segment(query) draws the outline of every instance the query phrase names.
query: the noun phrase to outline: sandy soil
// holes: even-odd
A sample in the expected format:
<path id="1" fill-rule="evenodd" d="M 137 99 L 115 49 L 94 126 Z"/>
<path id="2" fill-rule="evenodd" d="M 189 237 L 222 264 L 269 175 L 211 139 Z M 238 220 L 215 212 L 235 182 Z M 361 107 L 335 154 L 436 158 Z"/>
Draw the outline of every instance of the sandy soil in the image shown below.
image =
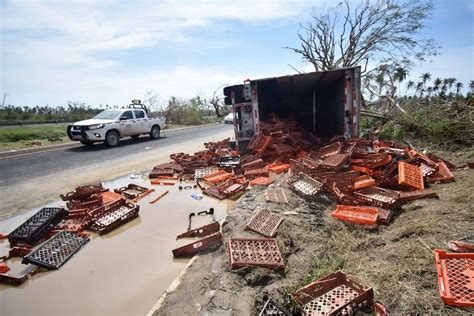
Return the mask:
<path id="1" fill-rule="evenodd" d="M 418 200 L 405 205 L 397 211 L 391 225 L 370 230 L 336 221 L 330 215 L 337 202 L 323 198 L 317 203 L 308 203 L 286 189 L 290 205 L 280 205 L 264 202 L 263 189 L 254 189 L 247 192 L 230 212 L 223 230 L 225 244 L 229 237 L 258 236 L 251 232 L 244 231 L 245 224 L 260 206 L 284 215 L 284 220 L 278 231 L 277 239 L 286 263 L 285 271 L 276 272 L 260 268 L 246 268 L 230 271 L 225 245 L 213 252 L 202 255 L 190 265 L 180 284 L 163 298 L 161 306 L 150 312 L 155 315 L 251 315 L 260 310 L 267 295 L 271 296 L 290 311 L 296 307 L 290 296 L 295 290 L 315 279 L 340 269 L 364 284 L 374 288 L 376 299 L 383 302 L 392 314 L 465 313 L 469 310 L 445 306 L 438 294 L 436 269 L 434 263 L 434 249 L 446 249 L 446 243 L 450 240 L 467 237 L 474 238 L 472 230 L 474 219 L 474 196 L 471 191 L 474 184 L 474 170 L 455 171 L 456 183 L 433 185 L 434 190 L 439 194 L 439 199 Z M 456 163 L 465 161 L 466 157 L 444 153 L 446 157 Z M 284 183 L 285 178 L 280 178 L 277 184 Z"/>
<path id="2" fill-rule="evenodd" d="M 57 199 L 60 193 L 71 191 L 77 186 L 92 183 L 110 180 L 126 174 L 135 173 L 140 173 L 150 169 L 155 165 L 169 161 L 169 154 L 184 151 L 189 152 L 193 152 L 204 149 L 202 143 L 212 141 L 218 141 L 230 136 L 228 131 L 217 133 L 211 137 L 208 136 L 178 143 L 172 146 L 160 147 L 148 150 L 146 155 L 142 154 L 131 155 L 112 161 L 105 161 L 84 167 L 71 169 L 63 172 L 33 179 L 25 179 L 19 186 L 11 186 L 6 188 L 0 192 L 0 201 L 2 202 L 0 216 L 0 220 L 9 217 L 20 211 L 41 205 L 49 201 Z"/>

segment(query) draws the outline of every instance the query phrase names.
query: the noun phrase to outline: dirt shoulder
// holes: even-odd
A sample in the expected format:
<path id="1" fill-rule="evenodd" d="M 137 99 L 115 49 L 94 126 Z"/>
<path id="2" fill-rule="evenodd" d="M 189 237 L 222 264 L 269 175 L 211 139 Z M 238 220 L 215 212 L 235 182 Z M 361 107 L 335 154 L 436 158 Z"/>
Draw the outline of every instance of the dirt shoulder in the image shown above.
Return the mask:
<path id="1" fill-rule="evenodd" d="M 290 297 L 294 290 L 338 269 L 357 279 L 363 284 L 373 287 L 376 299 L 383 302 L 392 314 L 457 313 L 467 313 L 466 309 L 454 308 L 444 305 L 438 293 L 436 268 L 434 262 L 434 249 L 446 249 L 446 243 L 450 240 L 463 238 L 471 235 L 474 221 L 474 196 L 471 191 L 474 184 L 474 169 L 455 171 L 456 183 L 433 185 L 433 189 L 438 193 L 439 199 L 418 200 L 405 205 L 397 211 L 391 225 L 369 230 L 337 221 L 330 216 L 330 212 L 335 208 L 336 202 L 330 199 L 316 203 L 308 203 L 286 189 L 289 205 L 281 205 L 265 202 L 262 189 L 253 189 L 247 192 L 230 212 L 223 229 L 224 245 L 214 252 L 203 254 L 189 266 L 180 283 L 175 289 L 167 294 L 158 310 L 153 311 L 153 315 L 247 315 L 256 314 L 263 304 L 265 295 L 269 295 L 288 309 L 294 307 Z M 284 271 L 276 272 L 260 268 L 243 268 L 231 271 L 229 267 L 225 244 L 230 237 L 258 236 L 244 230 L 246 223 L 258 208 L 265 208 L 281 214 L 285 218 L 278 231 L 277 240 L 285 260 L 286 266 Z M 284 177 L 276 181 L 284 187 Z M 461 154 L 455 162 L 460 162 L 465 158 Z"/>

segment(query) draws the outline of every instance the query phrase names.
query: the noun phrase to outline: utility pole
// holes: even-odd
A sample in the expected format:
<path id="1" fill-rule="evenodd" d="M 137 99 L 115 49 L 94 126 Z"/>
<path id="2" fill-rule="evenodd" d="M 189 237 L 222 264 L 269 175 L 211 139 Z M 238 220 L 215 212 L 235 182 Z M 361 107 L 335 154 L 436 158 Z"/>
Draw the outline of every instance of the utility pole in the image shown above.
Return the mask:
<path id="1" fill-rule="evenodd" d="M 10 95 L 6 93 L 4 93 L 2 107 L 3 110 L 5 107 L 5 100 L 7 95 Z"/>

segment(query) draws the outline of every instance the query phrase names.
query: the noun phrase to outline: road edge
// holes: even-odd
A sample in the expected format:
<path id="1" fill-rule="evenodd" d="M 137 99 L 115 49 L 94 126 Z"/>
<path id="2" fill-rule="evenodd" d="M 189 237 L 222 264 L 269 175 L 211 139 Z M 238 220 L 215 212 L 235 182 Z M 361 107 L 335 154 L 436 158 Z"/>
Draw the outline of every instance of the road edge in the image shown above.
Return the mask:
<path id="1" fill-rule="evenodd" d="M 71 142 L 73 141 L 65 143 L 52 145 L 41 146 L 35 147 L 16 150 L 4 151 L 0 151 L 0 159 L 13 157 L 19 155 L 38 153 L 44 152 L 46 151 L 64 149 L 77 147 L 84 146 L 78 142 Z M 190 129 L 200 127 L 205 127 L 214 125 L 222 123 L 211 123 L 209 124 L 197 125 L 163 130 L 165 134 L 171 132 L 182 130 Z"/>

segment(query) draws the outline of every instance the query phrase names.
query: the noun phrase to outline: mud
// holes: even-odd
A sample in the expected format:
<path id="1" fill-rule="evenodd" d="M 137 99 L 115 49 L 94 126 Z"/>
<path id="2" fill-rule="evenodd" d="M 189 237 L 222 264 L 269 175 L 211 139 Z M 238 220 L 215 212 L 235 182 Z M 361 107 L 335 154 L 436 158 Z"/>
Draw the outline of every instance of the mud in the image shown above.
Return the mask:
<path id="1" fill-rule="evenodd" d="M 215 252 L 201 256 L 191 264 L 178 287 L 164 298 L 162 304 L 149 313 L 156 315 L 257 315 L 267 296 L 271 296 L 289 310 L 294 310 L 295 306 L 290 297 L 295 290 L 320 277 L 341 269 L 365 285 L 373 286 L 377 300 L 384 302 L 393 314 L 454 313 L 466 313 L 467 310 L 445 306 L 438 294 L 436 269 L 434 263 L 434 248 L 446 248 L 446 241 L 472 235 L 472 226 L 474 222 L 474 197 L 472 193 L 474 182 L 474 169 L 455 172 L 456 182 L 432 186 L 441 199 L 428 199 L 415 201 L 397 210 L 394 221 L 388 226 L 369 230 L 358 226 L 345 224 L 334 219 L 329 215 L 337 204 L 328 197 L 323 196 L 318 203 L 308 203 L 286 189 L 290 205 L 281 205 L 264 202 L 263 189 L 254 189 L 246 193 L 229 213 L 223 232 L 225 242 L 231 237 L 260 236 L 244 230 L 245 225 L 257 209 L 263 207 L 282 214 L 284 218 L 276 237 L 281 251 L 285 258 L 286 268 L 282 273 L 260 268 L 242 268 L 231 272 L 225 245 Z M 280 178 L 276 185 L 284 183 L 284 178 Z"/>
<path id="2" fill-rule="evenodd" d="M 197 202 L 189 196 L 194 193 L 200 194 L 199 189 L 178 191 L 178 186 L 151 186 L 145 174 L 141 174 L 137 179 L 132 179 L 128 176 L 104 183 L 104 187 L 115 188 L 131 183 L 153 188 L 157 190 L 140 201 L 140 216 L 132 221 L 112 232 L 101 236 L 91 233 L 91 241 L 59 270 L 37 274 L 20 287 L 4 286 L 0 284 L 0 315 L 143 315 L 149 310 L 182 269 L 187 265 L 189 259 L 174 260 L 171 250 L 192 241 L 192 239 L 175 240 L 175 236 L 187 230 L 189 213 L 202 211 L 214 207 L 216 220 L 223 220 L 229 203 L 221 202 L 205 197 Z M 0 231 L 9 232 L 38 210 L 33 209 L 27 212 L 0 222 Z M 194 216 L 192 220 L 192 229 L 212 222 L 212 216 Z M 32 267 L 21 264 L 21 259 L 7 260 L 14 273 L 19 272 Z M 147 203 L 167 189 L 171 192 L 154 204 Z M 3 241 L 0 245 L 1 256 L 7 251 L 8 241 Z M 58 205 L 65 202 L 55 201 L 49 205 Z M 67 191 L 63 189 L 56 193 Z"/>

